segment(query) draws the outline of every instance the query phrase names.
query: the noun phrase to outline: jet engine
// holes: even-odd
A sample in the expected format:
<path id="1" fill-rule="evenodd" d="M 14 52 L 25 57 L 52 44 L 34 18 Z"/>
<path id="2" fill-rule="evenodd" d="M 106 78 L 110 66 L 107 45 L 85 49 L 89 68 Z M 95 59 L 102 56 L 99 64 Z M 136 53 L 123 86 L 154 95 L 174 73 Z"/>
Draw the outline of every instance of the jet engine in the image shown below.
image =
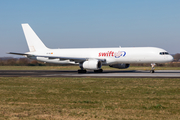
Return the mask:
<path id="1" fill-rule="evenodd" d="M 129 68 L 130 64 L 111 64 L 113 65 L 108 65 L 111 67 L 120 69 L 124 69 Z"/>
<path id="2" fill-rule="evenodd" d="M 84 69 L 95 70 L 101 69 L 102 64 L 101 61 L 95 60 L 91 60 L 83 62 L 82 66 Z"/>

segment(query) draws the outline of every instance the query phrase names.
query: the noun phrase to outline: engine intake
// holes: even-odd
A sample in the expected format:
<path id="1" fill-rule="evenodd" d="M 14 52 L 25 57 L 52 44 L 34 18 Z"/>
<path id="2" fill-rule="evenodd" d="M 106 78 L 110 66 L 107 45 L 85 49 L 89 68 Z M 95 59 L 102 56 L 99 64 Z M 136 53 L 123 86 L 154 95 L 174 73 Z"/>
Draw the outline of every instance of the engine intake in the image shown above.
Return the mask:
<path id="1" fill-rule="evenodd" d="M 91 60 L 83 62 L 82 66 L 84 69 L 95 70 L 101 69 L 102 64 L 101 61 L 95 60 Z"/>

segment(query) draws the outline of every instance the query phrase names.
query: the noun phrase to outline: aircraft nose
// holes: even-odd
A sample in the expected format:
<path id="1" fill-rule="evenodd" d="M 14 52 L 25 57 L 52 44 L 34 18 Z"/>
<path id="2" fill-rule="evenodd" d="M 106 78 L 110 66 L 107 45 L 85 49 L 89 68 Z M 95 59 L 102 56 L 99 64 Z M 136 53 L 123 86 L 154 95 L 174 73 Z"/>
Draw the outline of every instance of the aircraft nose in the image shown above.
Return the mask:
<path id="1" fill-rule="evenodd" d="M 174 60 L 174 59 L 170 54 L 168 58 L 169 62 L 170 62 Z"/>

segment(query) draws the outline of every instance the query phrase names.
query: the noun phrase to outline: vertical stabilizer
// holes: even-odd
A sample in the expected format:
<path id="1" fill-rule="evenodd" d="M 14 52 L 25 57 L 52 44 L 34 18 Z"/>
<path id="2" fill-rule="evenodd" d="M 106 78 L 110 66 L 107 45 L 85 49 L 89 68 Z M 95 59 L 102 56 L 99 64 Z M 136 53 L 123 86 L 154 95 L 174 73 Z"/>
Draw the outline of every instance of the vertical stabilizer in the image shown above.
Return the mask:
<path id="1" fill-rule="evenodd" d="M 43 50 L 48 49 L 36 34 L 29 25 L 30 24 L 22 24 L 22 26 L 25 36 L 27 42 L 30 52 Z"/>

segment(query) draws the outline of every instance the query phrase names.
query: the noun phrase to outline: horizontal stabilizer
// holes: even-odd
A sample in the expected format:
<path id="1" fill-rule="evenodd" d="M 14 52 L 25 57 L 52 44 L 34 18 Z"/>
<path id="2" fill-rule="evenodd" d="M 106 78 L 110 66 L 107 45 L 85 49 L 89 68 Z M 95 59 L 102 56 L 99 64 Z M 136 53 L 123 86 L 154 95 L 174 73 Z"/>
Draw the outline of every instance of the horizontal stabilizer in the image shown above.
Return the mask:
<path id="1" fill-rule="evenodd" d="M 21 55 L 29 55 L 24 53 L 18 53 L 10 52 L 6 54 L 10 54 Z"/>

